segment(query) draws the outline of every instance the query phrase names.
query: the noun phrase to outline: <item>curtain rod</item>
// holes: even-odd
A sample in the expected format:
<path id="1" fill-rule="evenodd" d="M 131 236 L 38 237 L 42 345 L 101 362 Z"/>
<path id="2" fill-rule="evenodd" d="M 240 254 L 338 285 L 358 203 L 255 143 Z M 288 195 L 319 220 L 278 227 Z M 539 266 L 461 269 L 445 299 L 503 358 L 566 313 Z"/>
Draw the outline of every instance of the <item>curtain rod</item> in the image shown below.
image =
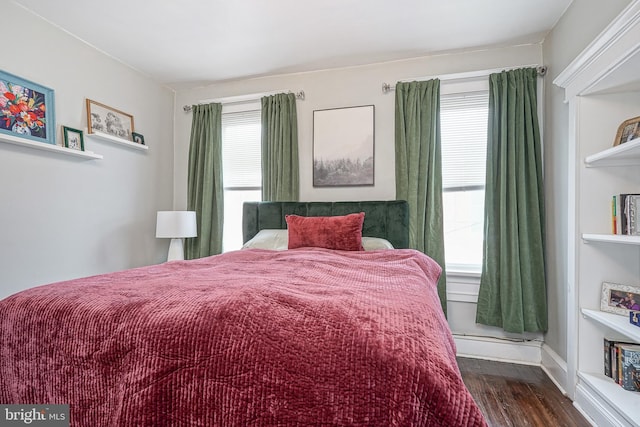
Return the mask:
<path id="1" fill-rule="evenodd" d="M 449 77 L 440 78 L 446 80 L 452 80 L 458 78 L 465 78 L 474 77 L 470 74 L 475 74 L 475 77 L 478 77 L 478 73 L 465 73 L 461 74 L 454 74 Z M 543 77 L 545 76 L 548 70 L 548 66 L 535 66 L 538 76 Z M 395 86 L 391 84 L 387 83 L 382 83 L 382 92 L 386 94 L 391 91 L 395 91 Z M 496 72 L 503 71 L 505 70 L 488 70 L 482 73 L 487 75 Z M 424 77 L 422 78 L 410 79 L 404 81 L 420 80 L 424 79 L 428 80 L 436 77 Z"/>
<path id="2" fill-rule="evenodd" d="M 285 91 L 276 91 L 274 92 L 264 93 L 260 93 L 247 95 L 243 95 L 231 97 L 201 101 L 197 104 L 203 104 L 213 102 L 218 102 L 224 104 L 229 104 L 256 100 L 264 96 L 274 95 L 275 94 L 282 93 Z M 300 90 L 294 94 L 296 99 L 305 100 L 305 94 L 304 90 Z M 183 112 L 188 113 L 192 111 L 192 105 L 183 105 Z M 286 93 L 294 93 L 290 91 Z"/>

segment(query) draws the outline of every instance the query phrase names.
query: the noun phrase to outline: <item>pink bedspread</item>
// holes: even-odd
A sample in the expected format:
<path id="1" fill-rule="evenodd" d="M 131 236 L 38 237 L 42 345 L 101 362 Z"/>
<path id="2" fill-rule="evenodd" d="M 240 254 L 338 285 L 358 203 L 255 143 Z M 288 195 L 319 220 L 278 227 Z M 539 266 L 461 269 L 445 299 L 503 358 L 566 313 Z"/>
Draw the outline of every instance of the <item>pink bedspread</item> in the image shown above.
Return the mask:
<path id="1" fill-rule="evenodd" d="M 438 426 L 485 426 L 485 421 L 462 381 L 455 358 L 455 345 L 439 305 L 435 284 L 441 270 L 433 260 L 414 250 L 343 252 L 315 248 L 286 251 L 244 250 L 192 261 L 179 261 L 33 288 L 0 301 L 0 403 L 70 404 L 72 425 L 79 426 Z"/>

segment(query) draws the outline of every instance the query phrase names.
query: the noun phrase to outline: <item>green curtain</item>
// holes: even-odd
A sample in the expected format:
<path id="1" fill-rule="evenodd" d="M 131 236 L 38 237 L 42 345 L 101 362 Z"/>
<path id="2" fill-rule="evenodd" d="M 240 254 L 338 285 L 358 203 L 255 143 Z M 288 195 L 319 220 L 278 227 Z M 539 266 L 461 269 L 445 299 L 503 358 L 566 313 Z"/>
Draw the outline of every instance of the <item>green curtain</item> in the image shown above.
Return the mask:
<path id="1" fill-rule="evenodd" d="M 196 211 L 197 227 L 197 237 L 186 239 L 185 258 L 190 259 L 200 258 L 221 253 L 222 249 L 223 216 L 224 212 L 222 173 L 222 149 L 221 116 L 222 105 L 217 103 L 203 105 L 194 105 L 192 109 L 192 124 L 190 140 L 188 172 L 188 210 Z"/>
<path id="2" fill-rule="evenodd" d="M 542 332 L 547 330 L 547 314 L 544 251 L 544 235 L 543 176 L 540 135 L 537 114 L 537 71 L 532 68 L 501 72 L 490 75 L 490 87 L 486 178 L 484 243 L 483 264 L 477 309 L 476 321 L 482 324 L 501 327 L 508 332 Z"/>
<path id="3" fill-rule="evenodd" d="M 299 197 L 299 173 L 298 140 L 296 103 L 295 94 L 283 94 L 262 97 L 261 101 L 262 107 L 261 117 L 262 171 L 262 201 L 297 201 Z"/>
<path id="4" fill-rule="evenodd" d="M 438 292 L 443 310 L 446 315 L 446 280 L 443 223 L 442 192 L 441 140 L 440 129 L 440 81 L 436 79 L 422 82 L 396 83 L 395 132 L 396 199 L 408 200 L 410 214 L 409 224 L 410 230 L 410 247 L 423 252 L 435 260 L 443 269 L 438 285 Z"/>

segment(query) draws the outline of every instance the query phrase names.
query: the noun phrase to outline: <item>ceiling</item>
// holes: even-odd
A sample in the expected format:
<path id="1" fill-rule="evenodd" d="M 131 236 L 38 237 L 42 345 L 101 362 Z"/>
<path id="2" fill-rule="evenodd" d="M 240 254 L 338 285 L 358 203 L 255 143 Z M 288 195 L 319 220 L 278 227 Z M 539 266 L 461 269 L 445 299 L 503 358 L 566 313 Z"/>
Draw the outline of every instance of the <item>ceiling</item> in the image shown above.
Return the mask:
<path id="1" fill-rule="evenodd" d="M 471 50 L 511 45 L 539 43 L 558 20 L 572 0 L 352 0 L 190 0 L 150 2 L 146 0 L 13 0 L 18 4 L 103 52 L 160 82 L 173 87 L 188 86 L 235 79 L 370 64 L 462 50 Z"/>

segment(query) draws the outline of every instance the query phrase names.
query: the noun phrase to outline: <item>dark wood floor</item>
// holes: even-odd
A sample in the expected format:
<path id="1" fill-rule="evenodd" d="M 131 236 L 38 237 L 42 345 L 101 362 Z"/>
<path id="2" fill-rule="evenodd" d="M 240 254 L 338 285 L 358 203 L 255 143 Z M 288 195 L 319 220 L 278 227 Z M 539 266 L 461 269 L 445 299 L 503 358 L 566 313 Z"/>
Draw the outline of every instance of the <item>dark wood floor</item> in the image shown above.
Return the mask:
<path id="1" fill-rule="evenodd" d="M 514 364 L 467 358 L 457 358 L 464 382 L 485 416 L 490 427 L 558 426 L 569 427 L 589 427 L 590 425 L 572 404 L 571 400 L 562 394 L 540 367 Z"/>

